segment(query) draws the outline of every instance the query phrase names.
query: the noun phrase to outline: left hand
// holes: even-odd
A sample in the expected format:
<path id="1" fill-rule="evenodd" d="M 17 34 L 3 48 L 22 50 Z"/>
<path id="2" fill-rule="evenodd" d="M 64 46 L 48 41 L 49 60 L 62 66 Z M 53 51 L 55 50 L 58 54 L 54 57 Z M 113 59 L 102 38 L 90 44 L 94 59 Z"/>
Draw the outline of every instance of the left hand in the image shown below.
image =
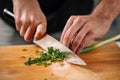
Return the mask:
<path id="1" fill-rule="evenodd" d="M 108 31 L 110 27 L 111 23 L 111 22 L 108 21 L 103 19 L 104 18 L 98 18 L 100 17 L 90 14 L 92 15 L 82 16 L 71 16 L 67 22 L 67 24 L 66 24 L 61 36 L 61 42 L 76 53 L 79 54 L 84 47 L 92 40 L 93 40 L 97 38 L 102 38 Z"/>

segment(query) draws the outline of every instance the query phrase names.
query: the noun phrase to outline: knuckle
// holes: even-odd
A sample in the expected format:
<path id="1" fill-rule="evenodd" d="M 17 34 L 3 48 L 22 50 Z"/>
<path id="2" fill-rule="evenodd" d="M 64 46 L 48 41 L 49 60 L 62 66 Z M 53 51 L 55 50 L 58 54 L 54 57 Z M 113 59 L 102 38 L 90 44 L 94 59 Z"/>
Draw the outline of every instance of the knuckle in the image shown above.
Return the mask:
<path id="1" fill-rule="evenodd" d="M 78 22 L 81 22 L 82 21 L 81 17 L 79 17 L 75 20 Z"/>
<path id="2" fill-rule="evenodd" d="M 18 14 L 15 14 L 15 22 L 19 24 L 20 23 L 22 23 L 22 15 Z"/>
<path id="3" fill-rule="evenodd" d="M 77 17 L 76 16 L 76 15 L 72 15 L 71 18 Z"/>
<path id="4" fill-rule="evenodd" d="M 18 18 L 16 18 L 15 21 L 16 25 L 20 25 L 21 24 L 21 20 Z"/>
<path id="5" fill-rule="evenodd" d="M 71 18 L 68 20 L 72 20 L 77 16 L 73 15 L 69 17 Z"/>
<path id="6" fill-rule="evenodd" d="M 37 21 L 35 19 L 31 19 L 31 23 L 30 21 L 31 25 L 35 25 L 36 26 L 37 25 Z"/>
<path id="7" fill-rule="evenodd" d="M 86 22 L 84 21 L 88 21 L 87 20 L 85 17 L 81 16 L 80 16 L 79 15 L 78 20 Z"/>
<path id="8" fill-rule="evenodd" d="M 34 16 L 36 15 L 31 15 L 30 20 L 31 24 L 37 24 L 39 21 L 37 17 Z"/>
<path id="9" fill-rule="evenodd" d="M 28 25 L 29 24 L 29 20 L 27 19 L 23 20 L 22 21 L 23 26 L 24 25 Z"/>
<path id="10" fill-rule="evenodd" d="M 69 21 L 71 18 L 72 20 L 74 16 L 70 16 Z"/>

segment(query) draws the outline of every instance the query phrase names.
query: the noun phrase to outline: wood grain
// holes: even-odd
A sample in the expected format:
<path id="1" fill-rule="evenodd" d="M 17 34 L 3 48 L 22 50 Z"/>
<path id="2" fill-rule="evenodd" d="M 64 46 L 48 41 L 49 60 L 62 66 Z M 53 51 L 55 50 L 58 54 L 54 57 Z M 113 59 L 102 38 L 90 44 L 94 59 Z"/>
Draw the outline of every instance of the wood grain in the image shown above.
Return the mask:
<path id="1" fill-rule="evenodd" d="M 113 42 L 89 52 L 80 55 L 80 56 L 87 64 L 87 66 L 79 66 L 68 63 L 64 61 L 63 63 L 59 63 L 59 62 L 53 64 L 47 67 L 42 66 L 44 65 L 39 66 L 33 65 L 29 66 L 25 66 L 23 62 L 27 61 L 28 57 L 32 57 L 33 58 L 38 56 L 40 56 L 35 53 L 36 50 L 42 50 L 40 51 L 44 50 L 35 45 L 27 45 L 9 46 L 0 46 L 0 80 L 108 80 L 120 80 L 120 48 L 118 48 L 116 44 Z M 27 49 L 27 51 L 22 51 L 22 49 Z M 61 67 L 61 64 L 65 64 L 63 65 Z M 25 58 L 22 57 L 25 56 Z"/>

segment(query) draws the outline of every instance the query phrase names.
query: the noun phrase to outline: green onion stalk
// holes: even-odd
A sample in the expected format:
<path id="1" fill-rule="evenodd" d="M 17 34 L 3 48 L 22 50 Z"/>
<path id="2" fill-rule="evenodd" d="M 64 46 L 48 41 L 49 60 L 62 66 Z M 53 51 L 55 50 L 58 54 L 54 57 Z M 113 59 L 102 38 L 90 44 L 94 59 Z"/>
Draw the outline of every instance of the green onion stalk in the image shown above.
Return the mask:
<path id="1" fill-rule="evenodd" d="M 120 39 L 120 34 L 119 34 L 115 36 L 106 40 L 100 42 L 100 43 L 89 46 L 84 48 L 81 53 L 84 53 L 90 51 L 99 47 L 101 47 L 101 46 L 106 44 L 117 40 Z"/>

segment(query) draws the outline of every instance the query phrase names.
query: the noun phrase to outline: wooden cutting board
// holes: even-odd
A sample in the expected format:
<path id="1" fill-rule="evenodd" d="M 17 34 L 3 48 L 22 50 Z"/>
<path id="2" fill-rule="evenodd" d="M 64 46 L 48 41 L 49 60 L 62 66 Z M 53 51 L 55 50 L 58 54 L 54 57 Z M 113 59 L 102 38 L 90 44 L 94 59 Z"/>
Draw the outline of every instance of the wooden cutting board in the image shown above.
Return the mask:
<path id="1" fill-rule="evenodd" d="M 94 50 L 80 55 L 80 56 L 87 64 L 87 66 L 79 66 L 68 63 L 64 61 L 63 63 L 54 63 L 51 65 L 47 67 L 41 66 L 32 65 L 30 66 L 26 66 L 25 67 L 24 62 L 27 61 L 28 57 L 33 57 L 33 58 L 38 56 L 35 51 L 38 50 L 42 50 L 41 48 L 35 45 L 26 45 L 8 46 L 0 46 L 0 80 L 120 80 L 120 50 L 114 42 L 108 44 Z M 23 49 L 27 49 L 27 51 L 22 51 Z M 65 65 L 60 65 L 63 64 Z"/>

